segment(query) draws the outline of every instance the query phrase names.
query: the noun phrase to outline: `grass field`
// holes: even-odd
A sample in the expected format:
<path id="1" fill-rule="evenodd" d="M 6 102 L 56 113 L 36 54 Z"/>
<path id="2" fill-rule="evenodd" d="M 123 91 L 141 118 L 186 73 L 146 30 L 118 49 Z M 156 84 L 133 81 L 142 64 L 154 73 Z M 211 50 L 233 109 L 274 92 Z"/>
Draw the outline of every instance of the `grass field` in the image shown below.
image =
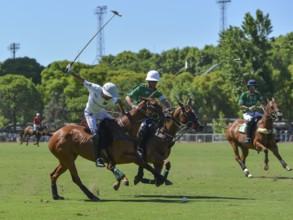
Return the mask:
<path id="1" fill-rule="evenodd" d="M 129 188 L 122 185 L 118 191 L 114 191 L 112 187 L 115 179 L 111 172 L 101 168 L 96 168 L 94 163 L 81 158 L 77 158 L 77 167 L 83 183 L 91 189 L 99 193 L 100 202 L 90 202 L 77 186 L 72 182 L 68 171 L 62 175 L 57 183 L 59 188 L 59 194 L 66 199 L 62 201 L 54 201 L 51 196 L 50 179 L 49 175 L 57 165 L 57 161 L 49 151 L 45 142 L 38 147 L 31 144 L 27 146 L 14 143 L 0 143 L 0 219 L 20 219 L 24 220 L 45 219 L 51 220 L 93 219 L 127 219 L 131 220 L 146 219 L 177 219 L 210 219 L 215 220 L 240 219 L 259 220 L 263 219 L 270 220 L 292 219 L 293 209 L 293 172 L 289 172 L 282 168 L 279 161 L 269 152 L 270 166 L 269 171 L 263 171 L 263 153 L 258 154 L 254 151 L 250 151 L 246 165 L 254 177 L 249 179 L 245 177 L 239 165 L 235 162 L 232 150 L 228 143 L 179 143 L 174 146 L 170 159 L 172 166 L 169 178 L 174 184 L 170 186 L 156 187 L 152 185 L 132 184 L 137 168 L 134 164 L 118 166 L 128 177 L 131 182 Z M 279 149 L 284 160 L 292 167 L 293 163 L 293 143 L 279 144 Z M 183 195 L 189 199 L 186 203 L 182 203 Z M 147 172 L 146 177 L 152 177 Z"/>

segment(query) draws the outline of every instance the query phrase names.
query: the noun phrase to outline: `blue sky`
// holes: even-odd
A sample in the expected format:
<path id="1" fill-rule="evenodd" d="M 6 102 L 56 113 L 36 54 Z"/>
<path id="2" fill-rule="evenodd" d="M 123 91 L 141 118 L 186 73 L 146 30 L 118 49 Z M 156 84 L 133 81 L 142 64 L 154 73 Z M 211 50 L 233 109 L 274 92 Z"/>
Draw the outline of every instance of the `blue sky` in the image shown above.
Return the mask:
<path id="1" fill-rule="evenodd" d="M 0 0 L 0 24 L 1 28 L 0 41 L 0 62 L 12 57 L 12 53 L 7 48 L 12 43 L 20 43 L 20 48 L 16 53 L 16 57 L 28 57 L 36 59 L 40 64 L 46 66 L 52 62 L 62 60 L 73 60 L 90 39 L 94 36 L 98 29 L 98 20 L 94 12 L 97 6 L 107 6 L 107 13 L 104 17 L 105 23 L 113 16 L 110 10 L 117 10 L 124 16 L 120 17 L 114 17 L 104 30 L 105 48 L 105 55 L 116 55 L 121 52 L 126 51 L 136 52 L 145 48 L 154 53 L 158 53 L 175 48 L 181 49 L 187 46 L 202 48 L 206 45 L 217 45 L 219 31 L 221 26 L 220 13 L 220 5 L 214 0 L 99 0 Z M 254 17 L 257 9 L 262 10 L 265 14 L 269 14 L 273 27 L 272 37 L 283 35 L 293 31 L 293 0 L 231 0 L 226 10 L 226 24 L 240 27 L 243 21 L 245 13 L 250 12 Z M 97 39 L 94 39 L 79 57 L 78 61 L 89 64 L 95 64 L 97 53 Z"/>

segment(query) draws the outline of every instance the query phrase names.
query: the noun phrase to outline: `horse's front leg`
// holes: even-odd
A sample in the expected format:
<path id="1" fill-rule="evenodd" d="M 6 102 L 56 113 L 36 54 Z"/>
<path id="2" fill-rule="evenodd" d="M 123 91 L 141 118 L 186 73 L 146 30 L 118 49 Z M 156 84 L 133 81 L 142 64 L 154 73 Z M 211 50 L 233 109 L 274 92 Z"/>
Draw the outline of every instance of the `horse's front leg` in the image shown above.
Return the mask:
<path id="1" fill-rule="evenodd" d="M 243 146 L 241 146 L 242 154 L 241 159 L 239 153 L 238 144 L 237 144 L 233 141 L 229 141 L 229 142 L 231 145 L 234 152 L 235 161 L 238 162 L 238 163 L 243 171 L 246 177 L 252 177 L 252 173 L 251 175 L 248 169 L 245 164 L 246 158 L 248 156 L 248 152 L 249 152 L 247 148 Z"/>
<path id="2" fill-rule="evenodd" d="M 30 139 L 30 135 L 29 134 L 26 138 L 26 143 L 27 141 L 26 146 L 28 146 L 29 140 Z"/>
<path id="3" fill-rule="evenodd" d="M 107 169 L 111 171 L 114 175 L 116 178 L 117 182 L 114 183 L 113 188 L 116 190 L 118 190 L 120 186 L 121 182 L 122 181 L 124 185 L 129 186 L 129 181 L 124 173 L 123 173 L 119 170 L 113 165 L 111 164 L 107 164 Z"/>
<path id="4" fill-rule="evenodd" d="M 135 176 L 134 181 L 134 185 L 138 185 L 137 184 L 142 181 L 144 174 L 143 170 L 144 168 L 140 166 L 139 165 L 137 175 Z"/>
<path id="5" fill-rule="evenodd" d="M 268 154 L 268 150 L 264 145 L 259 142 L 257 142 L 255 143 L 256 149 L 256 150 L 263 151 L 265 155 L 264 156 L 264 170 L 269 170 L 269 166 L 268 162 L 269 164 Z"/>
<path id="6" fill-rule="evenodd" d="M 133 162 L 137 164 L 137 165 L 142 167 L 152 173 L 156 178 L 156 184 L 157 186 L 162 185 L 165 181 L 166 179 L 156 170 L 151 166 L 136 152 L 135 153 Z"/>
<path id="7" fill-rule="evenodd" d="M 273 142 L 271 143 L 270 144 L 271 148 L 270 149 L 280 162 L 283 167 L 284 168 L 288 171 L 290 171 L 293 169 L 291 168 L 290 168 L 282 158 L 279 153 L 277 144 Z"/>
<path id="8" fill-rule="evenodd" d="M 164 160 L 165 169 L 164 172 L 163 176 L 165 177 L 166 181 L 165 180 L 165 185 L 172 185 L 173 183 L 171 181 L 167 180 L 167 178 L 169 174 L 171 166 L 171 164 L 169 160 Z"/>

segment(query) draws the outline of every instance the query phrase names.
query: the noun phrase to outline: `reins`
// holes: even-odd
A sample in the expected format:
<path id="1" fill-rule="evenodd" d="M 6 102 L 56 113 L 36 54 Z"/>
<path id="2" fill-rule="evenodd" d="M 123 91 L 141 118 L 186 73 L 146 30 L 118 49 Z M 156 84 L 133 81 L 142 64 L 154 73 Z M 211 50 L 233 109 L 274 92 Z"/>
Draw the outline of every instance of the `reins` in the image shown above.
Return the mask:
<path id="1" fill-rule="evenodd" d="M 272 119 L 275 120 L 276 118 L 276 116 L 274 116 L 276 113 L 276 111 L 272 111 L 272 113 L 270 114 L 267 113 L 266 108 L 267 107 L 261 106 L 262 110 L 263 110 L 264 114 L 268 119 Z"/>
<path id="2" fill-rule="evenodd" d="M 149 118 L 153 119 L 154 120 L 158 120 L 159 118 L 159 114 L 157 113 L 152 113 L 150 114 L 145 110 L 141 107 L 136 105 L 132 108 L 135 109 L 143 114 Z M 129 126 L 131 126 L 130 127 L 142 122 L 143 121 L 146 119 L 135 120 L 134 122 L 133 117 L 129 112 L 126 115 L 127 118 L 129 119 L 131 124 L 129 125 L 124 125 L 122 121 L 122 118 L 120 118 L 118 122 L 122 127 Z M 157 109 L 152 105 L 146 104 L 146 108 L 149 109 L 151 109 L 153 111 L 157 111 Z"/>
<path id="3" fill-rule="evenodd" d="M 191 126 L 188 126 L 189 122 L 185 123 L 180 122 L 180 121 L 174 117 L 174 115 L 175 111 L 173 111 L 172 115 L 171 120 L 173 120 L 174 124 L 177 126 L 178 130 L 175 135 L 175 136 L 168 134 L 168 132 L 165 132 L 165 134 L 169 137 L 173 138 L 173 140 L 171 141 L 175 142 L 180 139 L 183 135 L 184 134 L 188 131 L 190 130 Z M 184 115 L 187 117 L 186 113 L 181 109 L 181 113 L 179 117 L 179 119 Z M 165 125 L 165 129 L 167 130 L 166 127 Z"/>

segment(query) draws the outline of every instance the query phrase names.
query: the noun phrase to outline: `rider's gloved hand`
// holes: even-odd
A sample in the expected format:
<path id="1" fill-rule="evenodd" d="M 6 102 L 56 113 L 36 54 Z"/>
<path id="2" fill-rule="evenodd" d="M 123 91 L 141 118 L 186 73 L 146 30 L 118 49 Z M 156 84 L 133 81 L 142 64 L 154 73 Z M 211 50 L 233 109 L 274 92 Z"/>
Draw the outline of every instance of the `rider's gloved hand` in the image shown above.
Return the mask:
<path id="1" fill-rule="evenodd" d="M 67 73 L 71 73 L 72 72 L 71 68 L 71 64 L 68 64 L 65 69 L 66 74 Z"/>
<path id="2" fill-rule="evenodd" d="M 249 108 L 250 111 L 254 111 L 258 108 L 254 105 L 250 107 Z"/>

